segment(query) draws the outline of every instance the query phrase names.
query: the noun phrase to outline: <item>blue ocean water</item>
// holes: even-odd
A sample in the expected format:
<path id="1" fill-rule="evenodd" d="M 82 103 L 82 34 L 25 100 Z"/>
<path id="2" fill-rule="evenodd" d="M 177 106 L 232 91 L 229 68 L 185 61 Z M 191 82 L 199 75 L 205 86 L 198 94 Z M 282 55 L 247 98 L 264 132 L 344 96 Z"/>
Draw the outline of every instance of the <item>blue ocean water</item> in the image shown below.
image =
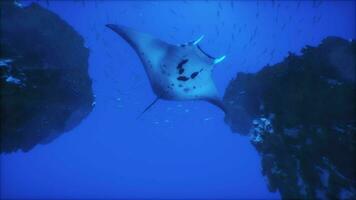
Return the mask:
<path id="1" fill-rule="evenodd" d="M 232 132 L 224 120 L 224 114 L 217 108 L 205 102 L 198 101 L 190 102 L 160 101 L 139 119 L 135 119 L 143 109 L 155 99 L 142 65 L 136 54 L 128 44 L 104 25 L 110 23 L 116 23 L 149 33 L 169 42 L 178 44 L 194 40 L 205 34 L 200 44 L 205 51 L 214 56 L 227 55 L 226 59 L 215 68 L 213 75 L 221 97 L 230 80 L 239 72 L 254 72 L 269 64 L 280 62 L 290 52 L 299 53 L 301 48 L 306 45 L 316 45 L 327 36 L 339 36 L 347 39 L 355 37 L 355 1 L 175 1 L 39 1 L 38 3 L 56 13 L 84 37 L 87 46 L 90 50 L 90 75 L 93 80 L 93 88 L 96 98 L 96 104 L 92 113 L 76 128 L 58 138 L 48 145 L 39 145 L 27 153 L 19 152 L 1 155 L 1 198 L 180 198 L 219 198 L 242 199 L 249 198 L 280 199 L 279 193 L 269 193 L 266 181 L 261 173 L 260 157 L 249 142 L 249 138 Z M 32 2 L 26 1 L 22 4 L 28 4 Z"/>

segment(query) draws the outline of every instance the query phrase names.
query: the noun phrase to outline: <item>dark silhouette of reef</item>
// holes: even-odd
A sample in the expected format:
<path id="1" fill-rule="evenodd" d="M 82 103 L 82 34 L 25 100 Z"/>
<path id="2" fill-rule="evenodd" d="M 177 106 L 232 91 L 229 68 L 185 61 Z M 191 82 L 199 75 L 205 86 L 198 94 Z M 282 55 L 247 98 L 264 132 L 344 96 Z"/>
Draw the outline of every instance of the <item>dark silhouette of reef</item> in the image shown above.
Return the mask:
<path id="1" fill-rule="evenodd" d="M 69 25 L 55 14 L 34 3 L 27 7 L 23 7 L 16 3 L 3 0 L 0 4 L 0 32 L 0 83 L 1 141 L 1 152 L 11 152 L 19 150 L 28 151 L 38 144 L 48 143 L 63 133 L 70 130 L 79 124 L 92 110 L 94 99 L 91 86 L 92 82 L 88 74 L 88 62 L 89 50 L 85 47 L 83 38 Z"/>
<path id="2" fill-rule="evenodd" d="M 356 42 L 334 37 L 328 37 L 317 47 L 305 46 L 300 56 L 290 53 L 281 63 L 265 67 L 257 73 L 238 73 L 235 79 L 230 82 L 224 97 L 224 103 L 228 111 L 225 120 L 234 132 L 250 136 L 251 142 L 262 158 L 262 174 L 267 177 L 269 191 L 279 191 L 283 199 L 332 199 L 337 198 L 356 199 L 355 159 L 356 109 L 355 67 L 356 49 Z"/>

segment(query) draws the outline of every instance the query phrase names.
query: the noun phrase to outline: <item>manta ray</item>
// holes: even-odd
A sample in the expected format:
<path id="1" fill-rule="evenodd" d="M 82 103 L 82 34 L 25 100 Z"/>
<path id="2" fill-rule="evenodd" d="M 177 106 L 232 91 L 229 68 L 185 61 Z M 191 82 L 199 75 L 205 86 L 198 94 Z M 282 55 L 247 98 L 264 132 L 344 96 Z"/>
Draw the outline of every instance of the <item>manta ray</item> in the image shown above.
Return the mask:
<path id="1" fill-rule="evenodd" d="M 224 60 L 225 56 L 214 58 L 202 50 L 198 43 L 202 40 L 204 36 L 202 36 L 195 41 L 177 45 L 170 44 L 155 37 L 149 34 L 137 31 L 128 27 L 112 24 L 105 25 L 112 30 L 128 42 L 138 55 L 143 64 L 145 71 L 147 75 L 153 91 L 157 98 L 142 112 L 140 116 L 145 112 L 160 99 L 169 100 L 205 100 L 219 107 L 226 113 L 226 111 L 220 98 L 212 78 L 212 73 L 214 66 Z"/>

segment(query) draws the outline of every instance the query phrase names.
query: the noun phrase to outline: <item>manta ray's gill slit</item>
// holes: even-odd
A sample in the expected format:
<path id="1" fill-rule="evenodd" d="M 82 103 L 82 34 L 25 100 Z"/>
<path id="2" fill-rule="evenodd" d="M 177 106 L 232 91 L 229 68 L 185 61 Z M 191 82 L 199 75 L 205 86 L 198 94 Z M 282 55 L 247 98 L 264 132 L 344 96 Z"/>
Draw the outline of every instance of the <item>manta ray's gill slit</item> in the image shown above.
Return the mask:
<path id="1" fill-rule="evenodd" d="M 199 73 L 200 72 L 195 72 L 191 74 L 191 78 L 194 79 Z"/>
<path id="2" fill-rule="evenodd" d="M 178 75 L 177 80 L 181 81 L 185 81 L 189 80 L 189 78 L 185 76 L 179 76 Z"/>
<path id="3" fill-rule="evenodd" d="M 182 61 L 178 63 L 177 68 L 178 70 L 183 69 L 183 65 L 187 63 L 189 60 L 187 59 L 183 59 Z"/>
<path id="4" fill-rule="evenodd" d="M 191 79 L 194 79 L 199 73 L 203 71 L 203 69 L 199 69 L 201 70 L 198 72 L 193 72 L 191 75 Z"/>
<path id="5" fill-rule="evenodd" d="M 189 80 L 189 78 L 181 74 L 185 73 L 184 72 L 184 70 L 183 65 L 187 63 L 189 61 L 188 59 L 184 59 L 178 63 L 177 68 L 178 72 L 180 76 L 177 77 L 177 80 L 181 81 L 185 81 Z"/>
<path id="6" fill-rule="evenodd" d="M 183 74 L 184 70 L 184 68 L 180 68 L 179 70 L 179 74 Z"/>

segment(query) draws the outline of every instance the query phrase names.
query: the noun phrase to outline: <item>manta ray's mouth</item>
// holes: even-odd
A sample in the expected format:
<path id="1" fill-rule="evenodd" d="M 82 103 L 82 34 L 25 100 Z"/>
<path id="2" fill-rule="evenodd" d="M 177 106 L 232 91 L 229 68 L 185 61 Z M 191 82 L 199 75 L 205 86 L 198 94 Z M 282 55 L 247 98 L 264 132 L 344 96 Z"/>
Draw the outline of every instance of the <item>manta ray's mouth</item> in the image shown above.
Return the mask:
<path id="1" fill-rule="evenodd" d="M 212 59 L 216 59 L 215 58 L 204 51 L 202 49 L 200 46 L 201 45 L 197 45 L 198 48 L 203 54 Z"/>

